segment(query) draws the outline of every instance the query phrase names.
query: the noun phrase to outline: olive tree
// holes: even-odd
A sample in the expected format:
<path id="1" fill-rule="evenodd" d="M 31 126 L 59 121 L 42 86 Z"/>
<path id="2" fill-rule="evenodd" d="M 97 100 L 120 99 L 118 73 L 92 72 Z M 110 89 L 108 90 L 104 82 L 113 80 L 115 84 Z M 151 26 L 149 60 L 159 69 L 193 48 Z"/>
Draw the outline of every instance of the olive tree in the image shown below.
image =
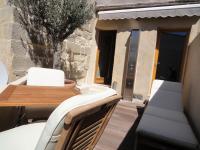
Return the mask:
<path id="1" fill-rule="evenodd" d="M 62 43 L 74 30 L 82 25 L 92 17 L 92 11 L 93 5 L 86 0 L 10 0 L 9 3 L 17 9 L 15 14 L 23 28 L 27 31 L 31 44 L 27 44 L 29 49 L 30 56 L 36 63 L 40 63 L 46 67 L 55 67 L 60 63 L 56 63 L 60 58 L 55 59 L 54 60 L 55 56 L 59 56 L 60 51 L 62 47 Z"/>

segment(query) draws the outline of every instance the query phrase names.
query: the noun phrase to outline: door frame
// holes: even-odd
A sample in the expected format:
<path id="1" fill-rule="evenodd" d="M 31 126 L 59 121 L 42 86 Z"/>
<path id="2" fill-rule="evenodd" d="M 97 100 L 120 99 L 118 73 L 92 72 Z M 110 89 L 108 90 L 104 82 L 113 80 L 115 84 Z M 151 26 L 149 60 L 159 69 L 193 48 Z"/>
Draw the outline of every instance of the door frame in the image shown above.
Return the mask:
<path id="1" fill-rule="evenodd" d="M 190 32 L 191 29 L 190 28 L 180 29 L 182 28 L 178 29 L 166 29 L 158 28 L 157 33 L 157 37 L 156 46 L 154 54 L 153 73 L 152 71 L 152 83 L 156 78 L 157 66 L 159 57 L 159 53 L 160 41 L 160 37 L 162 32 L 187 32 L 186 38 L 186 42 L 185 40 L 183 51 L 182 54 L 180 73 L 180 80 L 182 83 L 185 75 L 185 68 L 187 63 L 188 51 L 188 44 Z"/>
<path id="2" fill-rule="evenodd" d="M 95 64 L 96 62 L 95 66 L 95 70 L 94 79 L 94 83 L 100 84 L 104 84 L 104 77 L 97 77 L 96 74 L 97 76 L 97 72 L 99 69 L 99 64 L 98 66 L 99 59 L 99 55 L 100 53 L 98 47 L 97 50 L 96 56 L 96 60 Z"/>
<path id="3" fill-rule="evenodd" d="M 99 37 L 100 31 L 99 29 L 96 29 L 96 38 L 97 44 L 96 57 L 95 68 L 94 79 L 94 83 L 101 84 L 105 83 L 104 82 L 104 78 L 103 77 L 99 77 L 95 76 L 97 75 L 97 72 L 99 69 L 98 63 L 99 59 L 99 52 L 100 54 L 98 46 L 99 41 Z"/>

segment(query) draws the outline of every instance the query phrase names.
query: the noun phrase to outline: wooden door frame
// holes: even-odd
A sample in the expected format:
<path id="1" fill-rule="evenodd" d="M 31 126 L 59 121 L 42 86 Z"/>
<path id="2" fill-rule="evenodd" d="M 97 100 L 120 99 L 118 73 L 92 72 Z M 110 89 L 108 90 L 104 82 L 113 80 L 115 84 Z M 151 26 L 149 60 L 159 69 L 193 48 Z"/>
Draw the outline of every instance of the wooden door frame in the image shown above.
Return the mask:
<path id="1" fill-rule="evenodd" d="M 154 53 L 154 57 L 153 70 L 152 77 L 152 81 L 156 79 L 157 66 L 158 62 L 159 54 L 160 40 L 160 35 L 161 31 L 159 30 L 157 30 L 157 36 L 156 47 Z"/>
<path id="2" fill-rule="evenodd" d="M 168 29 L 158 28 L 157 31 L 157 37 L 156 46 L 154 54 L 153 72 L 152 75 L 152 83 L 156 78 L 157 67 L 159 56 L 160 40 L 160 36 L 162 32 L 187 32 L 185 44 L 184 42 L 184 48 L 182 54 L 180 73 L 180 80 L 182 83 L 185 75 L 185 68 L 187 63 L 188 51 L 188 44 L 190 32 L 190 28 L 180 29 L 182 28 L 178 29 Z"/>
<path id="3" fill-rule="evenodd" d="M 99 44 L 99 39 L 100 31 L 102 30 L 96 29 L 96 38 L 97 46 L 96 55 L 95 70 L 94 79 L 94 83 L 101 84 L 105 83 L 104 82 L 104 78 L 102 77 L 97 78 L 99 77 L 96 77 L 96 76 L 98 69 L 99 65 L 98 67 L 99 57 L 99 52 L 100 54 L 98 46 Z"/>
<path id="4" fill-rule="evenodd" d="M 99 67 L 98 63 L 99 61 L 99 55 L 100 53 L 98 48 L 97 49 L 96 56 L 96 60 L 95 64 L 96 62 L 95 66 L 95 70 L 94 79 L 94 83 L 100 84 L 104 84 L 104 78 L 102 77 L 96 77 L 97 72 Z"/>

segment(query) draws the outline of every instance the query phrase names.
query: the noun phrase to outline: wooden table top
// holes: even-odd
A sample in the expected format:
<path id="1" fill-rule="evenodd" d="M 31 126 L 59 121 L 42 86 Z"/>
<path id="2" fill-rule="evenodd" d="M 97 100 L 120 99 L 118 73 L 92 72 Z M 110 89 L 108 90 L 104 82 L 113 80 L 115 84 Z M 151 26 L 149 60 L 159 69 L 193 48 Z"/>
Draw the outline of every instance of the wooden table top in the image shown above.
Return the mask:
<path id="1" fill-rule="evenodd" d="M 0 107 L 5 106 L 32 106 L 41 105 L 39 106 L 46 105 L 58 105 L 63 101 L 73 96 L 80 94 L 79 90 L 75 88 L 63 87 L 40 86 L 36 86 L 18 85 L 9 85 L 0 95 Z"/>

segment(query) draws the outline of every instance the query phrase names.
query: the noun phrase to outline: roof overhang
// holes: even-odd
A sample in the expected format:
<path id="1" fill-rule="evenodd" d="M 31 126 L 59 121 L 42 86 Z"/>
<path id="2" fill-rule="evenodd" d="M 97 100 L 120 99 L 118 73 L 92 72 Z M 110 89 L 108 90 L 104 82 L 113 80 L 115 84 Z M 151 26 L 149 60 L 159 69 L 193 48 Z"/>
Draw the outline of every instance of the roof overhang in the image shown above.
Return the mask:
<path id="1" fill-rule="evenodd" d="M 129 9 L 117 10 L 100 11 L 97 13 L 99 21 L 100 20 L 105 20 L 122 19 L 128 19 L 147 18 L 154 18 L 163 17 L 161 18 L 170 17 L 178 17 L 189 16 L 187 17 L 196 16 L 200 16 L 200 4 L 186 4 L 188 5 L 183 5 L 165 6 L 156 7 L 140 8 Z"/>

